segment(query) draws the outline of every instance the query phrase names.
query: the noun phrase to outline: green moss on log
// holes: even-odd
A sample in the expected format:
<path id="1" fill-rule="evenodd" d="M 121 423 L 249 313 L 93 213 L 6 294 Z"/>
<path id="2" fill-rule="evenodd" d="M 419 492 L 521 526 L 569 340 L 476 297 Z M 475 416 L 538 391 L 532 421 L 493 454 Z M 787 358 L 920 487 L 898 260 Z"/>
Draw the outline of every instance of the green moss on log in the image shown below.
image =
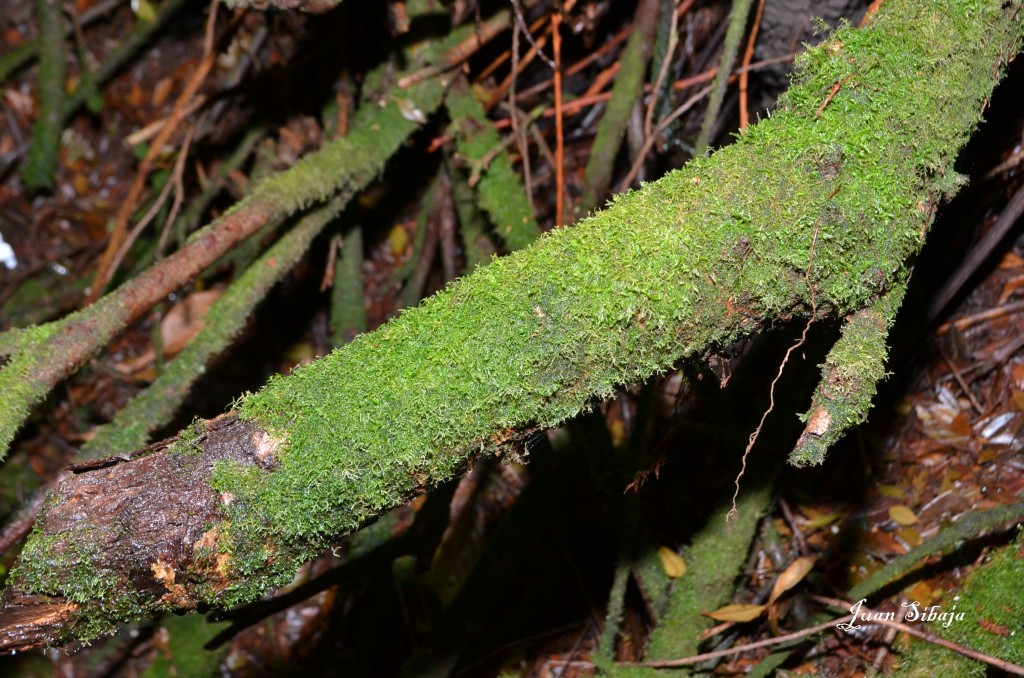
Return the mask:
<path id="1" fill-rule="evenodd" d="M 736 581 L 741 573 L 760 519 L 768 507 L 772 490 L 772 482 L 762 482 L 757 486 L 744 492 L 736 502 L 737 514 L 731 519 L 727 518 L 732 502 L 721 502 L 714 510 L 704 526 L 684 553 L 688 568 L 687 573 L 677 581 L 670 595 L 668 610 L 653 632 L 644 653 L 644 661 L 671 659 L 697 654 L 702 632 L 714 623 L 702 614 L 728 603 L 736 588 Z M 764 474 L 771 478 L 775 476 L 774 472 Z"/>
<path id="2" fill-rule="evenodd" d="M 667 369 L 679 360 L 729 342 L 767 322 L 810 313 L 813 291 L 817 313 L 844 316 L 869 307 L 905 277 L 905 264 L 921 247 L 936 202 L 957 182 L 951 163 L 975 125 L 996 78 L 994 68 L 1017 49 L 1021 30 L 1012 8 L 993 2 L 912 3 L 893 0 L 862 30 L 843 29 L 801 59 L 799 75 L 777 112 L 710 159 L 701 159 L 641 190 L 618 197 L 612 206 L 574 228 L 551 232 L 530 248 L 493 262 L 375 332 L 286 377 L 278 377 L 242 403 L 242 416 L 268 427 L 285 441 L 275 473 L 241 479 L 226 467 L 216 476 L 218 488 L 236 495 L 231 531 L 237 544 L 272 544 L 278 576 L 296 564 L 282 565 L 286 551 L 300 560 L 319 550 L 329 537 L 351 530 L 415 492 L 460 472 L 471 457 L 492 452 L 519 429 L 556 426 L 623 385 Z M 246 573 L 268 572 L 258 558 L 246 559 Z"/>
<path id="3" fill-rule="evenodd" d="M 337 195 L 351 195 L 375 179 L 391 156 L 402 144 L 440 104 L 443 93 L 442 82 L 431 80 L 405 90 L 405 102 L 413 102 L 419 115 L 414 116 L 395 102 L 386 102 L 383 107 L 371 104 L 374 114 L 366 124 L 351 135 L 331 142 L 319 151 L 304 158 L 289 170 L 279 173 L 259 184 L 252 193 L 229 210 L 228 215 L 249 210 L 264 215 L 260 223 L 298 213 Z M 50 389 L 110 341 L 139 311 L 126 309 L 123 299 L 132 296 L 132 285 L 160 285 L 155 267 L 92 305 L 63 319 L 7 341 L 0 339 L 1 348 L 16 355 L 0 371 L 0 447 L 3 453 L 35 403 L 39 402 Z M 192 235 L 192 241 L 215 231 L 226 215 Z M 53 341 L 41 342 L 29 339 L 44 336 Z M 215 249 L 217 242 L 210 242 L 208 246 Z"/>
<path id="4" fill-rule="evenodd" d="M 938 602 L 934 614 L 946 613 L 953 616 L 929 621 L 926 607 L 905 611 L 904 615 L 917 612 L 917 618 L 904 617 L 915 626 L 981 653 L 1020 666 L 1024 666 L 1024 617 L 1019 613 L 1020 583 L 1024 577 L 1024 530 L 1020 530 L 1015 542 L 996 550 L 969 576 L 967 581 L 955 595 L 948 595 Z M 908 677 L 942 675 L 936 672 L 936 667 L 946 667 L 944 675 L 977 676 L 994 675 L 991 667 L 922 640 L 911 639 L 911 648 L 898 661 L 898 669 L 894 675 L 904 678 Z"/>

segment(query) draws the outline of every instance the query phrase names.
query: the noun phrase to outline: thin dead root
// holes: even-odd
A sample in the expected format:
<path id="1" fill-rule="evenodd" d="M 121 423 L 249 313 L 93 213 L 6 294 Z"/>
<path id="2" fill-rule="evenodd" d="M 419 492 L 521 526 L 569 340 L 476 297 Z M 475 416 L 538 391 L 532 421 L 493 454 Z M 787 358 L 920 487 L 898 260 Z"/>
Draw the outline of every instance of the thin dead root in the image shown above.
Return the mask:
<path id="1" fill-rule="evenodd" d="M 813 264 L 814 250 L 819 229 L 817 226 L 813 234 L 809 254 L 808 266 L 804 276 L 810 288 L 812 312 L 805 325 L 799 340 L 789 348 L 781 362 L 777 373 L 770 386 L 770 404 L 763 414 L 758 425 L 750 436 L 749 440 L 742 457 L 741 468 L 734 481 L 735 488 L 730 509 L 726 516 L 727 522 L 738 513 L 737 502 L 741 487 L 740 482 L 746 471 L 748 457 L 759 436 L 767 417 L 774 409 L 774 396 L 775 388 L 792 353 L 806 342 L 808 332 L 816 317 L 816 293 L 815 286 L 810 283 L 809 273 Z"/>

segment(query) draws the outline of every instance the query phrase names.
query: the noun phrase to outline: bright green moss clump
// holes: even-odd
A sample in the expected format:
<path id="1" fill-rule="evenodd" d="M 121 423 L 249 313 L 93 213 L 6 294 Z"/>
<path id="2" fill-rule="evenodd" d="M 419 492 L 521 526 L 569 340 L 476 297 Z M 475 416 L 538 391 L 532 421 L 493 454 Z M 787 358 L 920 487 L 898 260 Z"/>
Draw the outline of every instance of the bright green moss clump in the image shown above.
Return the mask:
<path id="1" fill-rule="evenodd" d="M 464 468 L 469 457 L 492 452 L 517 429 L 555 426 L 617 388 L 668 368 L 680 359 L 726 343 L 766 322 L 809 313 L 813 303 L 819 315 L 844 316 L 870 306 L 905 278 L 905 263 L 920 249 L 935 205 L 957 180 L 950 163 L 977 122 L 1002 55 L 1015 52 L 1022 26 L 997 2 L 918 3 L 890 0 L 864 30 L 843 29 L 801 59 L 801 73 L 776 114 L 709 159 L 701 159 L 639 191 L 620 196 L 611 207 L 575 227 L 549 233 L 533 246 L 483 268 L 385 326 L 288 377 L 278 377 L 242 403 L 242 417 L 259 422 L 286 438 L 278 469 L 259 483 L 239 483 L 226 468 L 214 479 L 238 497 L 231 529 L 237 544 L 271 542 L 300 559 L 319 549 L 329 537 L 357 528 L 370 517 Z M 852 422 L 862 417 L 870 401 L 862 398 L 844 417 Z M 873 374 L 881 374 L 880 341 L 870 343 Z M 274 570 L 280 574 L 292 567 L 278 556 Z M 821 113 L 817 113 L 836 83 L 842 84 Z"/>

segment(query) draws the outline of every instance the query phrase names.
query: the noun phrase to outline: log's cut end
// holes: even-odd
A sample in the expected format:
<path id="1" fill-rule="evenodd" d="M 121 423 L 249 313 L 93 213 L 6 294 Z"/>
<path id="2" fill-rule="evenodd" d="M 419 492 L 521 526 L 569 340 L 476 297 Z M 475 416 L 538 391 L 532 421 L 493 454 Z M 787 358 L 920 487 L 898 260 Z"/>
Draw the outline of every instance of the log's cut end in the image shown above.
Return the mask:
<path id="1" fill-rule="evenodd" d="M 275 463 L 264 430 L 231 414 L 192 425 L 176 438 L 124 457 L 113 457 L 71 467 L 73 474 L 50 491 L 19 561 L 11 573 L 0 617 L 0 652 L 12 652 L 79 639 L 85 641 L 115 631 L 121 623 L 146 617 L 161 611 L 186 611 L 213 605 L 237 583 L 238 576 L 231 564 L 227 506 L 230 502 L 210 484 L 216 465 L 228 462 L 260 474 L 272 471 Z"/>
<path id="2" fill-rule="evenodd" d="M 42 647 L 59 644 L 66 639 L 78 616 L 79 606 L 74 603 L 25 594 L 9 588 L 5 595 L 3 608 L 0 612 L 0 654 L 12 654 Z"/>

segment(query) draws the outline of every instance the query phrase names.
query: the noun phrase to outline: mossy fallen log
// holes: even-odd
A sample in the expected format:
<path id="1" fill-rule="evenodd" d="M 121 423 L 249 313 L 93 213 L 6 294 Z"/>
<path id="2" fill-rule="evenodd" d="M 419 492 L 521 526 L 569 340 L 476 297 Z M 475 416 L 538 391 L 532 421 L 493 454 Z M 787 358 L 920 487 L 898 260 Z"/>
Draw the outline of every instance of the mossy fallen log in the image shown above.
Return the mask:
<path id="1" fill-rule="evenodd" d="M 801 59 L 799 73 L 776 113 L 749 130 L 735 144 L 625 196 L 574 228 L 553 231 L 528 248 L 490 263 L 385 326 L 241 400 L 237 413 L 191 428 L 175 443 L 128 461 L 115 458 L 83 468 L 53 493 L 12 576 L 0 637 L 17 637 L 6 620 L 25 613 L 32 601 L 51 600 L 49 631 L 34 633 L 34 644 L 107 632 L 120 621 L 160 610 L 232 605 L 289 580 L 298 564 L 387 509 L 463 470 L 476 457 L 499 453 L 537 429 L 555 426 L 626 384 L 668 369 L 682 359 L 698 357 L 757 329 L 792 318 L 851 319 L 850 329 L 830 355 L 795 463 L 820 463 L 826 450 L 807 441 L 830 440 L 864 417 L 885 357 L 885 335 L 907 279 L 907 264 L 921 246 L 937 204 L 959 185 L 951 164 L 975 126 L 1005 62 L 1017 52 L 1024 26 L 1018 19 L 1021 2 L 888 0 L 863 30 L 841 29 Z M 31 646 L 22 634 L 6 648 Z"/>

